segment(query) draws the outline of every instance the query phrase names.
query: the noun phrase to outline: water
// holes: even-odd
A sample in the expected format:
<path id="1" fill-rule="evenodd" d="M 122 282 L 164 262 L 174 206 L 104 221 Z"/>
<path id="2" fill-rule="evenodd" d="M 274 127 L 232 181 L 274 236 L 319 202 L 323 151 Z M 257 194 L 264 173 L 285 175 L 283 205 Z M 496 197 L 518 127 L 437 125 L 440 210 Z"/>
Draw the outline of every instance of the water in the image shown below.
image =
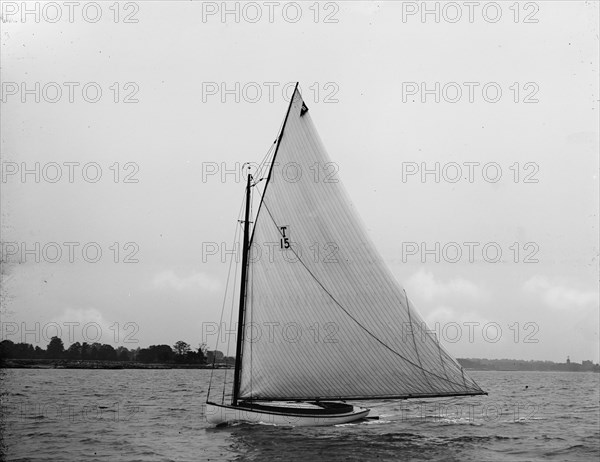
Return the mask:
<path id="1" fill-rule="evenodd" d="M 2 399 L 2 427 L 4 459 L 18 461 L 115 461 L 210 461 L 311 461 L 418 460 L 463 461 L 598 460 L 600 456 L 599 374 L 535 372 L 472 372 L 472 376 L 490 395 L 486 397 L 400 401 L 364 402 L 380 419 L 334 427 L 290 428 L 250 424 L 211 429 L 202 417 L 210 370 L 122 370 L 0 369 Z"/>

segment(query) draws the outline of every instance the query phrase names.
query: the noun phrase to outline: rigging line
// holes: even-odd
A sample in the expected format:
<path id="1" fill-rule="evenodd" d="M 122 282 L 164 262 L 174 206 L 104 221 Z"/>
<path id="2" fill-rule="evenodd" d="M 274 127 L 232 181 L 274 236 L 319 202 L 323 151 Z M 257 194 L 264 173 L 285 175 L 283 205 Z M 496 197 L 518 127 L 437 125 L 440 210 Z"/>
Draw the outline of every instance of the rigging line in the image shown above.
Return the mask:
<path id="1" fill-rule="evenodd" d="M 275 139 L 271 144 L 265 155 L 257 166 L 255 175 L 254 176 L 259 179 L 262 175 L 263 170 L 266 168 L 267 161 L 273 151 L 274 150 L 279 138 L 279 134 L 281 130 L 281 126 L 283 125 L 283 121 L 280 127 L 277 132 L 277 135 Z"/>
<path id="2" fill-rule="evenodd" d="M 464 374 L 464 370 L 462 366 L 460 367 L 463 380 L 464 385 L 466 388 L 466 383 Z"/>
<path id="3" fill-rule="evenodd" d="M 451 384 L 460 386 L 460 384 L 438 375 L 425 369 L 399 353 L 386 344 L 364 326 L 341 305 L 336 299 L 324 286 L 309 269 L 304 262 L 295 251 L 291 245 L 290 248 L 298 260 L 316 282 L 327 294 L 339 308 L 370 336 L 388 350 L 408 363 L 432 376 L 444 381 L 451 383 Z M 264 205 L 279 234 L 283 236 L 282 232 L 276 222 L 263 198 L 261 205 Z M 463 374 L 463 382 L 464 380 L 464 372 Z"/>
<path id="4" fill-rule="evenodd" d="M 239 263 L 238 258 L 235 258 L 236 265 L 235 266 L 233 286 L 232 292 L 229 325 L 231 330 L 233 322 L 233 316 L 235 304 L 235 290 L 237 282 L 237 278 L 238 270 Z M 227 372 L 229 368 L 226 367 L 224 375 L 223 398 L 224 399 L 226 388 Z M 227 348 L 226 353 L 224 358 L 229 357 L 231 342 L 229 335 L 228 334 Z M 242 231 L 242 227 L 239 221 L 238 222 L 237 235 L 238 237 L 236 241 L 237 243 L 241 239 L 240 235 Z M 232 263 L 234 259 L 232 256 Z M 225 358 L 225 363 L 227 361 Z M 235 242 L 234 247 L 235 249 Z"/>
<path id="5" fill-rule="evenodd" d="M 241 227 L 239 223 L 242 216 L 244 204 L 244 199 L 242 199 L 238 213 L 237 226 L 236 224 L 233 240 L 234 249 L 236 242 L 239 242 L 239 236 Z M 234 272 L 234 281 L 232 287 L 231 293 L 232 305 L 235 298 L 235 291 L 237 276 L 237 259 L 236 259 L 236 264 Z M 224 372 L 222 395 L 222 402 L 224 404 L 227 378 L 227 367 Z M 221 317 L 223 316 L 223 314 L 227 298 L 227 290 L 229 286 L 226 286 L 226 296 L 224 300 Z M 213 371 L 214 369 L 214 364 L 216 361 L 217 351 L 216 346 L 213 358 Z M 219 338 L 221 338 L 221 330 L 223 325 L 221 320 L 218 331 Z M 230 312 L 229 324 L 231 327 L 233 309 L 231 307 Z M 229 272 L 231 271 L 234 259 L 231 258 Z M 228 338 L 227 356 L 229 353 L 230 342 Z M 217 340 L 217 346 L 218 344 L 218 339 Z"/>
<path id="6" fill-rule="evenodd" d="M 420 366 L 423 372 L 423 376 L 425 380 L 431 389 L 434 389 L 431 384 L 427 376 L 424 371 L 417 346 L 415 337 L 414 332 L 414 328 L 412 320 L 411 313 L 410 304 L 405 290 L 403 289 L 407 306 L 407 310 L 409 321 L 411 328 L 411 334 L 413 341 L 416 356 Z"/>
<path id="7" fill-rule="evenodd" d="M 457 367 L 460 371 L 462 375 L 463 382 L 465 382 L 468 378 L 469 382 L 469 386 L 483 392 L 483 389 L 470 377 L 464 377 L 464 369 L 462 365 L 454 358 L 449 355 L 441 346 L 438 340 L 438 345 L 441 353 L 445 358 Z"/>
<path id="8" fill-rule="evenodd" d="M 277 138 L 271 145 L 268 150 L 267 152 L 259 164 L 256 173 L 256 177 L 259 178 L 262 174 L 262 170 L 265 169 L 267 161 L 271 154 L 277 142 Z"/>
<path id="9" fill-rule="evenodd" d="M 255 223 L 257 221 L 259 216 L 266 191 L 271 178 L 276 159 L 283 137 L 288 118 L 298 89 L 299 83 L 297 82 L 291 97 L 289 103 L 284 120 L 281 126 L 280 131 L 276 139 L 277 144 L 275 150 L 265 185 L 264 189 L 255 219 Z M 253 240 L 254 236 L 254 227 L 249 241 L 249 245 L 252 245 Z M 301 93 L 298 93 L 300 97 L 300 101 L 302 101 Z"/>
<path id="10" fill-rule="evenodd" d="M 248 299 L 247 289 L 249 261 L 248 262 L 249 248 L 249 242 L 248 238 L 250 229 L 250 224 L 253 223 L 250 216 L 250 212 L 252 203 L 252 175 L 248 172 L 247 179 L 247 185 L 245 189 L 246 203 L 245 211 L 242 242 L 242 260 L 239 301 L 238 320 L 236 332 L 236 350 L 233 389 L 231 406 L 238 406 L 241 379 L 242 381 L 242 369 L 244 350 L 244 333 L 246 310 L 246 306 Z"/>
<path id="11" fill-rule="evenodd" d="M 227 299 L 227 291 L 229 286 L 229 282 L 233 260 L 232 260 L 228 270 L 225 289 L 223 301 L 222 308 L 220 315 L 219 327 L 217 333 L 217 338 L 213 355 L 213 362 L 209 381 L 209 385 L 207 393 L 207 400 L 209 399 L 212 383 L 215 366 L 216 358 L 216 354 L 222 323 L 224 312 L 225 307 Z M 234 247 L 236 241 L 236 237 L 238 233 L 238 227 L 236 224 L 233 239 Z M 239 217 L 242 213 L 243 207 L 243 199 L 238 214 Z"/>
<path id="12" fill-rule="evenodd" d="M 444 350 L 438 337 L 436 333 L 429 330 L 423 321 L 421 321 L 421 326 L 417 325 L 420 332 L 422 336 L 425 335 L 431 337 L 434 347 L 437 346 L 438 355 L 439 357 L 443 372 L 448 381 L 448 382 L 452 382 L 449 375 L 449 372 L 445 365 L 444 358 L 456 366 L 457 370 L 463 367 L 451 356 Z M 406 298 L 406 291 L 404 290 Z M 474 381 L 473 384 L 476 385 Z M 480 389 L 482 388 L 476 386 Z M 464 376 L 463 381 L 464 383 Z M 408 303 L 408 297 L 407 300 Z"/>
<path id="13" fill-rule="evenodd" d="M 251 261 L 248 261 L 248 280 L 250 288 L 250 325 L 253 326 L 254 299 L 253 272 L 253 265 L 251 265 Z M 250 339 L 250 396 L 252 396 L 253 384 L 253 341 L 254 340 Z M 250 204 L 250 216 L 252 216 L 252 205 L 253 203 L 251 199 Z M 249 224 L 246 225 L 249 226 Z M 247 251 L 250 252 L 250 250 Z M 248 310 L 248 308 L 245 309 Z"/>
<path id="14" fill-rule="evenodd" d="M 443 358 L 441 345 L 437 336 L 434 331 L 433 336 L 431 333 L 424 325 L 423 321 L 421 321 L 421 326 L 418 326 L 421 334 L 422 339 L 424 334 L 432 338 L 432 341 L 437 348 L 441 366 L 445 376 L 448 382 L 451 382 L 451 380 L 446 369 Z M 410 302 L 406 293 L 406 290 L 403 288 L 404 293 L 407 304 L 409 308 L 409 321 L 411 316 L 410 311 Z M 411 322 L 411 330 L 413 330 L 412 321 Z"/>
<path id="15" fill-rule="evenodd" d="M 464 369 L 463 367 L 456 359 L 449 355 L 449 353 L 444 350 L 440 344 L 440 350 L 441 354 L 445 357 L 461 371 L 463 382 L 468 378 L 464 376 Z M 468 377 L 469 381 L 471 387 L 474 387 L 479 390 L 483 392 L 483 390 L 472 378 Z M 439 346 L 439 341 L 438 344 Z"/>

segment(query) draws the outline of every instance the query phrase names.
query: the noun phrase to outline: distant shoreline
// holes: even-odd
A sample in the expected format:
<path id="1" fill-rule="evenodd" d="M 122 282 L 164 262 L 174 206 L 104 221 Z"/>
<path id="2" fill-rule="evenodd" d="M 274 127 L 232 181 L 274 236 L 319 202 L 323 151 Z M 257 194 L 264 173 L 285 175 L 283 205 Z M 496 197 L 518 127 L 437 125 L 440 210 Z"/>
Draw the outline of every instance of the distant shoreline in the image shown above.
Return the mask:
<path id="1" fill-rule="evenodd" d="M 0 368 L 22 368 L 45 369 L 212 369 L 212 364 L 194 364 L 172 363 L 144 363 L 132 361 L 89 360 L 53 359 L 4 359 L 0 361 Z M 228 368 L 219 365 L 216 368 Z"/>
<path id="2" fill-rule="evenodd" d="M 600 366 L 590 361 L 583 361 L 582 364 L 569 361 L 562 363 L 557 363 L 550 361 L 503 359 L 458 358 L 457 360 L 462 367 L 467 370 L 486 371 L 498 371 L 549 372 L 600 372 Z"/>
<path id="3" fill-rule="evenodd" d="M 145 363 L 133 361 L 89 360 L 57 359 L 1 359 L 0 368 L 60 369 L 184 369 L 212 369 L 212 364 L 155 363 Z M 532 372 L 600 372 L 598 365 L 594 365 L 590 368 L 575 363 L 567 364 L 559 363 L 516 360 L 458 359 L 459 363 L 467 370 L 473 371 Z M 216 369 L 230 369 L 234 367 L 223 364 L 217 364 Z"/>

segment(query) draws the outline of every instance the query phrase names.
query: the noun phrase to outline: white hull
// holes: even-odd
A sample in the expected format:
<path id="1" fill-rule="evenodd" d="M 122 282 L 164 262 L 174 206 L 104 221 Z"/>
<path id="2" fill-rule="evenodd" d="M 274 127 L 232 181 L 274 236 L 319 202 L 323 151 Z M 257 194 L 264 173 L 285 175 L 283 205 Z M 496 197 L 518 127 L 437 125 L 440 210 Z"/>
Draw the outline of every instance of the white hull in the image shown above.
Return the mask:
<path id="1" fill-rule="evenodd" d="M 206 418 L 209 423 L 215 425 L 221 425 L 235 423 L 255 423 L 288 426 L 327 426 L 351 422 L 365 417 L 369 414 L 370 409 L 353 406 L 347 406 L 351 409 L 347 412 L 324 412 L 322 407 L 311 403 L 285 402 L 262 403 L 270 409 L 259 409 L 251 407 L 211 404 L 207 402 L 206 409 Z"/>

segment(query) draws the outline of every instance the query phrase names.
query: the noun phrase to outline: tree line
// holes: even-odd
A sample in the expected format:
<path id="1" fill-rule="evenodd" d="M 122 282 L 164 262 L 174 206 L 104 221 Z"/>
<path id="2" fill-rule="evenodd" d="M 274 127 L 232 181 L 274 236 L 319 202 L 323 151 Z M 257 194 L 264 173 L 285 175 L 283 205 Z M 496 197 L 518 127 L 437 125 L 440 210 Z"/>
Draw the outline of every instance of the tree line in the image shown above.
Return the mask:
<path id="1" fill-rule="evenodd" d="M 170 363 L 193 364 L 204 364 L 211 361 L 214 353 L 207 351 L 205 345 L 201 344 L 197 349 L 193 349 L 190 344 L 180 340 L 171 346 L 165 344 L 157 345 L 152 345 L 147 348 L 128 349 L 122 346 L 115 348 L 108 344 L 76 342 L 66 348 L 61 338 L 53 336 L 45 349 L 26 343 L 15 343 L 10 340 L 4 340 L 0 342 L 0 359 L 50 359 L 124 361 L 132 361 L 146 363 Z"/>
<path id="2" fill-rule="evenodd" d="M 476 370 L 524 371 L 554 371 L 583 372 L 589 371 L 594 372 L 600 372 L 600 366 L 594 363 L 590 360 L 584 360 L 581 364 L 572 362 L 568 359 L 565 363 L 556 363 L 551 361 L 531 360 L 499 359 L 480 359 L 476 358 L 460 359 L 456 359 L 464 368 Z"/>

